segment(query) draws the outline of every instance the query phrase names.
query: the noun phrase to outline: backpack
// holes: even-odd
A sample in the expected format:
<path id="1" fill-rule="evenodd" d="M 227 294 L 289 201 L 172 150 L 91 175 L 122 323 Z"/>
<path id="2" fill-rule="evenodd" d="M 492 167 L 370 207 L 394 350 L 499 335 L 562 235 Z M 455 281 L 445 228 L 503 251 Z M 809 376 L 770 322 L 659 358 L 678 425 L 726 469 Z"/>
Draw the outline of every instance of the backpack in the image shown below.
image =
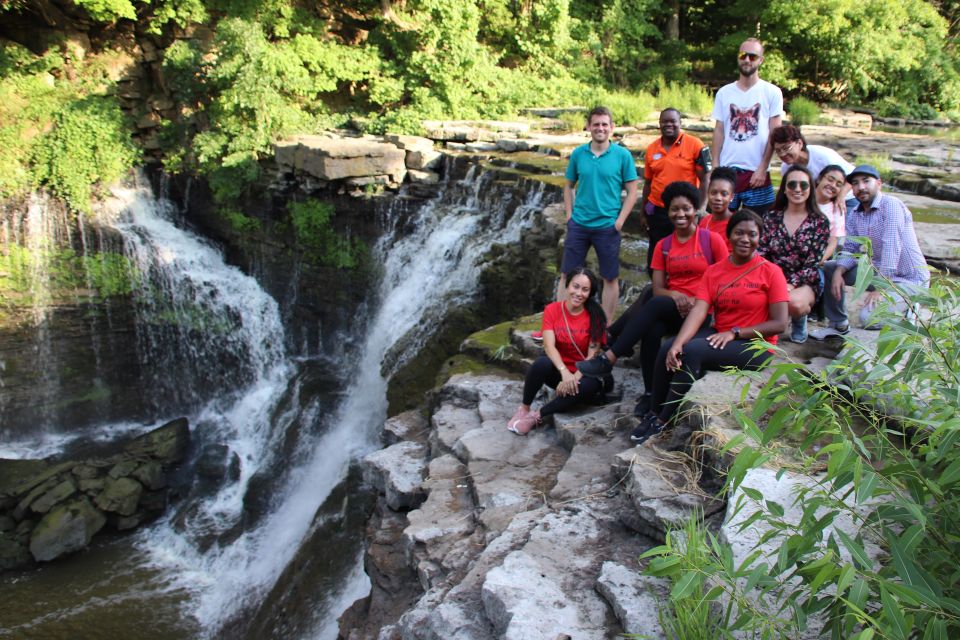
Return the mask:
<path id="1" fill-rule="evenodd" d="M 697 229 L 696 240 L 701 251 L 708 265 L 714 264 L 710 236 L 711 232 L 707 229 L 698 227 Z M 663 240 L 661 249 L 665 259 L 672 247 L 673 232 Z"/>

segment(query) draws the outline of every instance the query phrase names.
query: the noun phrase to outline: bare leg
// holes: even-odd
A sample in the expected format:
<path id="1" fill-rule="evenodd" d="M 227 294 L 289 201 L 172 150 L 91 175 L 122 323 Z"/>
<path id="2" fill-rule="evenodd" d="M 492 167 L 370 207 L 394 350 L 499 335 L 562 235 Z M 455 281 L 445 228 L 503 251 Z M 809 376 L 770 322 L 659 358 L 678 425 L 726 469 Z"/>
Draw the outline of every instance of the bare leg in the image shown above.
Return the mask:
<path id="1" fill-rule="evenodd" d="M 815 295 L 813 289 L 808 285 L 804 285 L 791 290 L 789 294 L 788 310 L 791 318 L 797 318 L 807 315 L 811 310 L 815 302 Z"/>
<path id="2" fill-rule="evenodd" d="M 614 316 L 619 297 L 619 282 L 617 277 L 611 280 L 603 279 L 603 285 L 602 300 L 601 305 L 609 323 Z"/>

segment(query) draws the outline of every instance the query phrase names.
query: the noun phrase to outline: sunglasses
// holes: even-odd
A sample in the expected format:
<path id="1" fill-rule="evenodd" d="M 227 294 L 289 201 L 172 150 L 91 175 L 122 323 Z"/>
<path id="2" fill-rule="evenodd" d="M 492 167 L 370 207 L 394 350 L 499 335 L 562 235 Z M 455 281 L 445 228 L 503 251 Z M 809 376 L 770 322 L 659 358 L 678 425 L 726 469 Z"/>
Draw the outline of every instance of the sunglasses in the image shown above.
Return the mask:
<path id="1" fill-rule="evenodd" d="M 759 54 L 741 51 L 738 55 L 738 59 L 742 61 L 745 60 L 756 61 L 762 56 Z"/>
<path id="2" fill-rule="evenodd" d="M 803 181 L 791 180 L 786 183 L 787 188 L 791 190 L 796 190 L 805 191 L 809 189 L 810 185 L 809 181 Z"/>
<path id="3" fill-rule="evenodd" d="M 791 142 L 775 145 L 774 148 L 775 152 L 782 155 L 788 152 L 798 141 L 791 141 Z"/>

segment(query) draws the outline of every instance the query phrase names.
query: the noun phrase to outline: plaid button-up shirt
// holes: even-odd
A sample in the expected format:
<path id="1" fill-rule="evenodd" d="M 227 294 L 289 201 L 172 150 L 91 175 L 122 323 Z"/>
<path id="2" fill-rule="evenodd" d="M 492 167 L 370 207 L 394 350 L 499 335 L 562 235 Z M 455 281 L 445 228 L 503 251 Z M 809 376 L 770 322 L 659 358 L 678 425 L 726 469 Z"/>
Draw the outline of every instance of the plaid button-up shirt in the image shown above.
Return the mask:
<path id="1" fill-rule="evenodd" d="M 844 244 L 844 254 L 836 260 L 840 266 L 848 270 L 856 266 L 856 259 L 852 254 L 863 252 L 860 243 L 851 240 L 850 236 L 869 237 L 872 244 L 872 262 L 877 272 L 895 282 L 903 282 L 926 286 L 930 276 L 914 229 L 912 215 L 906 205 L 896 197 L 879 193 L 865 212 L 862 202 L 852 212 L 848 212 L 846 223 L 847 238 Z"/>

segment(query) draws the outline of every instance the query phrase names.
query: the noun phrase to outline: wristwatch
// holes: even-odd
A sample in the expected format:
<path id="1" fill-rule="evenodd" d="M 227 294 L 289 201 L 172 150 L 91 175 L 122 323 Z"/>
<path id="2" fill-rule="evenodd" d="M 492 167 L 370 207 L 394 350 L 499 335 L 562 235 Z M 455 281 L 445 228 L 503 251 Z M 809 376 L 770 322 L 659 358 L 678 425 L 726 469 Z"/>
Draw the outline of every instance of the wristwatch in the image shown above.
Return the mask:
<path id="1" fill-rule="evenodd" d="M 733 326 L 731 330 L 734 335 L 735 339 L 739 340 L 741 336 L 740 333 L 741 332 L 740 327 L 736 326 Z"/>

